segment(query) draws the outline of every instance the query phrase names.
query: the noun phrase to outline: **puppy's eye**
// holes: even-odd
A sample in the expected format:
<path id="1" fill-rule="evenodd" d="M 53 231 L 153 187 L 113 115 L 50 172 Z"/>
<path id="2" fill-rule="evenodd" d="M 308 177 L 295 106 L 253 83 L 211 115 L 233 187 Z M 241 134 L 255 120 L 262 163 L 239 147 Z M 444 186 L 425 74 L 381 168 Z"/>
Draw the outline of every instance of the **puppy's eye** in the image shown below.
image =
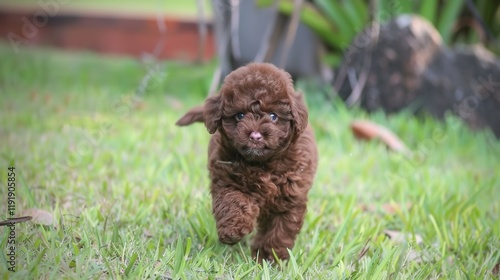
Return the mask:
<path id="1" fill-rule="evenodd" d="M 239 111 L 236 115 L 236 119 L 239 120 L 244 119 L 242 118 L 246 115 L 244 113 L 240 112 Z"/>
<path id="2" fill-rule="evenodd" d="M 273 113 L 270 113 L 269 115 L 271 119 L 273 122 L 277 120 L 278 118 L 277 114 Z"/>

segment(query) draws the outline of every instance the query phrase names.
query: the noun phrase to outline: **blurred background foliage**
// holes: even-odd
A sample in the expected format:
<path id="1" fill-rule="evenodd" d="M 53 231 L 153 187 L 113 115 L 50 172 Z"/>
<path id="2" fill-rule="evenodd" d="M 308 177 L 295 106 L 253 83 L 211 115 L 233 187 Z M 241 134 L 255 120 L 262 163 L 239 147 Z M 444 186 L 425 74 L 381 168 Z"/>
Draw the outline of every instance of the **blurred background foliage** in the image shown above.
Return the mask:
<path id="1" fill-rule="evenodd" d="M 441 35 L 445 44 L 450 45 L 457 43 L 473 44 L 481 43 L 496 54 L 500 54 L 500 44 L 498 39 L 500 35 L 500 1 L 480 0 L 419 0 L 411 1 L 389 0 L 315 0 L 302 2 L 295 0 L 279 0 L 278 8 L 280 12 L 291 16 L 294 10 L 301 4 L 301 12 L 300 17 L 303 23 L 310 27 L 326 45 L 329 51 L 329 62 L 335 66 L 339 63 L 342 53 L 357 34 L 361 31 L 371 22 L 383 23 L 398 15 L 405 14 L 414 14 L 422 16 L 431 22 Z M 274 0 L 256 0 L 259 7 L 268 7 L 272 5 Z"/>
<path id="2" fill-rule="evenodd" d="M 154 15 L 160 13 L 166 15 L 170 15 L 178 17 L 196 18 L 197 0 L 143 0 L 139 1 L 131 0 L 56 0 L 62 5 L 58 6 L 62 9 L 81 12 L 93 12 L 97 11 L 111 14 L 115 13 L 119 14 L 122 13 L 139 15 L 144 14 Z M 50 0 L 16 0 L 14 1 L 4 0 L 0 2 L 0 7 L 13 8 L 31 8 L 36 7 L 44 3 L 50 3 Z M 208 8 L 212 0 L 199 0 Z M 211 10 L 207 8 L 206 11 L 207 16 L 211 16 Z"/>
<path id="3" fill-rule="evenodd" d="M 480 43 L 497 55 L 500 54 L 500 1 L 496 0 L 371 0 L 237 0 L 239 1 L 256 1 L 258 7 L 270 7 L 277 1 L 279 12 L 291 16 L 298 4 L 301 10 L 300 20 L 314 31 L 327 47 L 328 53 L 325 58 L 328 63 L 333 66 L 340 64 L 342 54 L 356 35 L 360 32 L 372 21 L 383 23 L 398 15 L 405 14 L 417 14 L 429 20 L 440 33 L 446 46 L 457 43 L 472 44 Z M 77 11 L 101 11 L 115 13 L 150 14 L 157 14 L 172 15 L 177 17 L 198 18 L 202 17 L 207 18 L 213 17 L 212 0 L 151 0 L 137 1 L 127 0 L 123 1 L 115 0 L 74 0 L 70 1 L 60 1 L 65 9 Z M 0 1 L 0 7 L 31 7 L 40 5 L 39 0 L 19 0 L 15 1 Z"/>

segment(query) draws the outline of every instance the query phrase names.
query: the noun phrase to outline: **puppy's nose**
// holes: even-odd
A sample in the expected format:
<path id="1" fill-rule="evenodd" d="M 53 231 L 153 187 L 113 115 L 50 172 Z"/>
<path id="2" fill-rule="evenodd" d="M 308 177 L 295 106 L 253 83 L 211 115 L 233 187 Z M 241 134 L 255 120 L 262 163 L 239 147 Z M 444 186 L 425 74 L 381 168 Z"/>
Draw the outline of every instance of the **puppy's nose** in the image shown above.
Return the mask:
<path id="1" fill-rule="evenodd" d="M 251 132 L 249 136 L 250 140 L 255 141 L 261 141 L 263 137 L 262 136 L 260 132 L 254 131 L 252 132 Z"/>

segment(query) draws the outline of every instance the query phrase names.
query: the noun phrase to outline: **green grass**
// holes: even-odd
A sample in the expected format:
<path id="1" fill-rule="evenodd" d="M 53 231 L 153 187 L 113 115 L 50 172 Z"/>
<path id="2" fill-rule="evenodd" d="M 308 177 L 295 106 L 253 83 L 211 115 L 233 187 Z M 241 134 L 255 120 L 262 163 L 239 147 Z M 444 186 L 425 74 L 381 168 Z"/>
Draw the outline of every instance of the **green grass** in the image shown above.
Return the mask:
<path id="1" fill-rule="evenodd" d="M 339 102 L 329 104 L 323 100 L 319 91 L 303 83 L 310 109 L 310 120 L 315 130 L 321 157 L 315 182 L 309 196 L 309 208 L 305 223 L 289 261 L 276 266 L 255 264 L 249 257 L 248 239 L 233 247 L 219 245 L 211 213 L 206 164 L 206 152 L 209 136 L 202 124 L 181 128 L 173 124 L 191 106 L 201 103 L 208 88 L 214 64 L 192 65 L 170 62 L 161 63 L 143 94 L 137 91 L 147 71 L 141 63 L 130 59 L 108 58 L 87 54 L 24 49 L 17 56 L 4 44 L 0 49 L 0 199 L 0 219 L 7 219 L 7 166 L 16 166 L 16 217 L 29 208 L 44 209 L 54 215 L 58 226 L 45 226 L 29 222 L 17 224 L 17 273 L 8 272 L 6 262 L 8 229 L 0 228 L 0 277 L 12 279 L 143 279 L 347 279 L 493 279 L 492 269 L 500 262 L 500 213 L 499 144 L 489 141 L 487 133 L 470 131 L 454 118 L 448 117 L 445 124 L 430 119 L 416 120 L 404 114 L 388 117 L 380 113 L 369 116 L 375 121 L 391 129 L 402 138 L 414 153 L 406 157 L 389 151 L 379 142 L 360 142 L 354 139 L 349 128 L 351 120 L 369 118 L 366 114 L 357 110 L 348 110 Z M 407 241 L 396 241 L 385 236 L 385 229 L 405 233 Z M 393 204 L 394 211 L 383 210 Z"/>
<path id="2" fill-rule="evenodd" d="M 18 0 L 16 1 L 4 2 L 0 3 L 0 8 L 10 8 L 14 7 L 21 8 L 26 8 L 44 11 L 40 3 L 60 3 L 57 7 L 57 11 L 64 10 L 97 11 L 106 11 L 110 13 L 118 13 L 122 12 L 140 14 L 151 14 L 156 15 L 157 13 L 181 16 L 195 17 L 197 12 L 196 0 L 146 0 L 140 1 L 126 0 L 122 1 L 116 0 L 59 0 L 55 1 L 43 0 Z M 205 12 L 211 15 L 211 1 L 207 0 L 203 0 L 205 7 Z M 49 7 L 53 10 L 53 5 Z"/>

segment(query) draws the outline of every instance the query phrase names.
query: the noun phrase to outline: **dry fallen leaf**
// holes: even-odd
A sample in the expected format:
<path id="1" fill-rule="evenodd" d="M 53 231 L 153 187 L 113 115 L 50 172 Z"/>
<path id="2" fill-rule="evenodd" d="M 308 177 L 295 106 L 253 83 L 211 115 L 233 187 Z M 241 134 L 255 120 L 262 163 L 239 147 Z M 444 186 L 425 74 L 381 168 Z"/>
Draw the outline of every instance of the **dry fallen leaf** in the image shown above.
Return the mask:
<path id="1" fill-rule="evenodd" d="M 389 214 L 394 214 L 403 210 L 404 209 L 408 210 L 412 207 L 412 203 L 408 202 L 404 206 L 399 204 L 393 203 L 389 203 L 382 205 L 382 209 Z"/>
<path id="2" fill-rule="evenodd" d="M 53 215 L 49 212 L 44 210 L 32 208 L 31 209 L 27 209 L 22 212 L 23 217 L 24 216 L 31 216 L 32 218 L 32 222 L 36 224 L 38 224 L 50 226 L 55 226 L 55 221 Z"/>
<path id="3" fill-rule="evenodd" d="M 371 140 L 375 138 L 379 139 L 391 149 L 398 152 L 406 153 L 408 150 L 403 142 L 393 133 L 391 131 L 384 127 L 369 121 L 363 121 L 359 120 L 351 122 L 351 128 L 355 137 L 362 140 Z"/>
<path id="4" fill-rule="evenodd" d="M 361 204 L 360 207 L 363 212 L 375 212 L 377 209 L 377 207 L 373 204 Z"/>
<path id="5" fill-rule="evenodd" d="M 144 229 L 143 233 L 146 238 L 150 238 L 155 236 L 149 231 L 150 230 Z"/>
<path id="6" fill-rule="evenodd" d="M 492 270 L 492 274 L 495 276 L 498 276 L 500 271 L 500 263 L 497 263 Z"/>
<path id="7" fill-rule="evenodd" d="M 406 234 L 402 232 L 398 231 L 390 230 L 385 230 L 384 232 L 386 236 L 387 236 L 392 240 L 395 242 L 399 243 L 408 242 L 406 241 L 415 239 L 416 244 L 419 244 L 423 242 L 423 239 L 420 235 L 416 234 L 417 235 Z"/>
<path id="8" fill-rule="evenodd" d="M 367 212 L 375 212 L 381 208 L 382 210 L 388 214 L 394 214 L 403 210 L 407 210 L 411 209 L 412 205 L 412 203 L 407 201 L 406 205 L 402 205 L 391 202 L 392 203 L 388 203 L 381 205 L 383 206 L 378 207 L 374 204 L 361 204 L 360 207 L 362 211 Z"/>
<path id="9" fill-rule="evenodd" d="M 423 242 L 423 238 L 419 235 L 406 234 L 402 232 L 398 231 L 390 230 L 385 230 L 384 232 L 393 242 L 400 243 L 405 243 L 409 241 L 407 240 L 415 240 L 416 244 L 419 244 Z M 407 253 L 406 251 L 405 261 L 419 263 L 423 262 L 425 258 L 425 256 L 421 253 L 412 248 L 414 246 L 409 246 Z"/>
<path id="10" fill-rule="evenodd" d="M 44 100 L 45 104 L 46 104 L 50 103 L 52 98 L 51 95 L 48 94 L 44 96 Z"/>
<path id="11" fill-rule="evenodd" d="M 410 249 L 406 256 L 406 259 L 407 261 L 419 263 L 423 261 L 423 260 L 419 253 L 416 251 L 412 249 Z"/>
<path id="12" fill-rule="evenodd" d="M 142 101 L 136 101 L 138 102 L 134 102 L 134 109 L 139 110 L 144 110 L 146 107 L 146 102 Z"/>
<path id="13" fill-rule="evenodd" d="M 30 99 L 31 101 L 35 101 L 37 99 L 38 95 L 39 94 L 35 91 L 32 91 L 30 95 Z"/>
<path id="14" fill-rule="evenodd" d="M 179 100 L 178 99 L 171 96 L 167 96 L 166 99 L 167 103 L 169 104 L 171 108 L 175 110 L 179 110 L 183 108 L 183 103 Z"/>

